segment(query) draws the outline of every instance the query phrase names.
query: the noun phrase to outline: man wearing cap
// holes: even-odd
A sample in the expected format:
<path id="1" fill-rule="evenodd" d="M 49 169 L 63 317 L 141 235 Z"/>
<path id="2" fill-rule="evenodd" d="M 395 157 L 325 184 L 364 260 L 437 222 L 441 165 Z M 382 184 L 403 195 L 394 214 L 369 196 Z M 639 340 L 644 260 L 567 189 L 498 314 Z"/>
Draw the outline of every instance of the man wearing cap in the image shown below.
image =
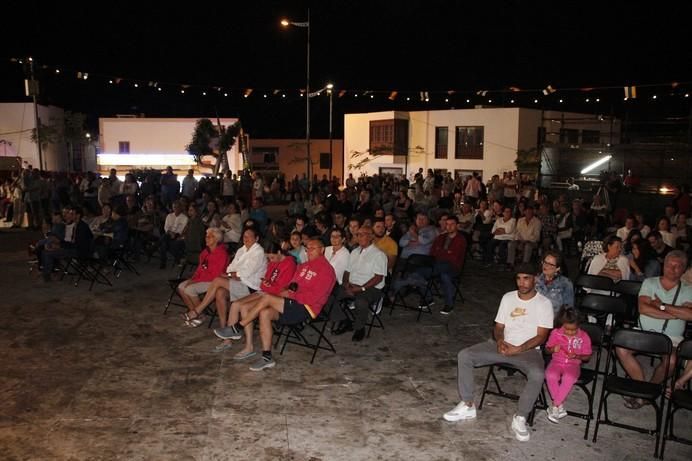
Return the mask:
<path id="1" fill-rule="evenodd" d="M 442 416 L 446 421 L 455 421 L 475 419 L 476 413 L 474 402 L 474 368 L 495 364 L 509 364 L 526 374 L 527 380 L 519 399 L 517 412 L 513 418 L 511 427 L 518 441 L 528 441 L 530 437 L 526 420 L 533 408 L 544 381 L 544 362 L 538 346 L 545 342 L 553 325 L 553 309 L 550 301 L 535 290 L 535 268 L 523 262 L 515 269 L 517 290 L 506 293 L 502 299 L 495 319 L 494 338 L 462 350 L 458 355 L 458 388 L 461 400 L 457 406 Z"/>

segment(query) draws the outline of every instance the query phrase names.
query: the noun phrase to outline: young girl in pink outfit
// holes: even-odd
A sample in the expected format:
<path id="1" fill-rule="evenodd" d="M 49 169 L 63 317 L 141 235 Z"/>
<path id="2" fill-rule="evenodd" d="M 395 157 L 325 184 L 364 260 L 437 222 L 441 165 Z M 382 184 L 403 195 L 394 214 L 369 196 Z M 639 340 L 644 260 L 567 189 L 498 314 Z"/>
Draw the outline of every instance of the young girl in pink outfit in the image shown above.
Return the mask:
<path id="1" fill-rule="evenodd" d="M 563 406 L 564 401 L 579 377 L 582 363 L 589 360 L 592 353 L 591 340 L 587 333 L 579 328 L 577 311 L 571 307 L 564 307 L 558 312 L 557 323 L 561 327 L 553 329 L 546 344 L 546 351 L 552 355 L 552 359 L 545 372 L 545 378 L 553 403 L 547 410 L 548 419 L 552 422 L 556 423 L 568 413 Z"/>

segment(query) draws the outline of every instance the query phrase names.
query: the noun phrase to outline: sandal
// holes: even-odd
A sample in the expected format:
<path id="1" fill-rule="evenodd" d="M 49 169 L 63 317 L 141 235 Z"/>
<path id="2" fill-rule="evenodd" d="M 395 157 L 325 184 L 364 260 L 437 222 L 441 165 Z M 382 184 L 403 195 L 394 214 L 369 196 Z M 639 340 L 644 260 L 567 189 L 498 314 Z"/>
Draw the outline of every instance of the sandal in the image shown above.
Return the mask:
<path id="1" fill-rule="evenodd" d="M 641 408 L 647 405 L 651 405 L 651 402 L 634 398 L 623 397 L 625 401 L 624 406 L 627 408 L 636 410 Z"/>
<path id="2" fill-rule="evenodd" d="M 183 314 L 183 318 L 185 321 L 187 323 L 195 319 L 199 318 L 201 314 L 200 314 L 195 311 L 188 311 Z"/>
<path id="3" fill-rule="evenodd" d="M 185 325 L 191 327 L 198 327 L 204 323 L 204 318 L 200 316 L 197 316 L 185 322 Z"/>

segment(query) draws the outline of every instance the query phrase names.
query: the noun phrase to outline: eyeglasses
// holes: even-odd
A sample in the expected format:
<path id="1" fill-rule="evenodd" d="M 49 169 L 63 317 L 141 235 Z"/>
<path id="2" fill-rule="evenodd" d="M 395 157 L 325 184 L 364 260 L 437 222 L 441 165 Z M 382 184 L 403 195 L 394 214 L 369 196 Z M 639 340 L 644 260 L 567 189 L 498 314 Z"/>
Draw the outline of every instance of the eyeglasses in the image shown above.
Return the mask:
<path id="1" fill-rule="evenodd" d="M 308 246 L 308 247 L 305 248 L 308 250 L 320 250 L 322 247 L 313 246 L 313 247 Z"/>
<path id="2" fill-rule="evenodd" d="M 543 263 L 541 264 L 546 265 L 552 267 L 558 267 L 557 264 L 551 263 L 545 260 L 541 262 Z"/>

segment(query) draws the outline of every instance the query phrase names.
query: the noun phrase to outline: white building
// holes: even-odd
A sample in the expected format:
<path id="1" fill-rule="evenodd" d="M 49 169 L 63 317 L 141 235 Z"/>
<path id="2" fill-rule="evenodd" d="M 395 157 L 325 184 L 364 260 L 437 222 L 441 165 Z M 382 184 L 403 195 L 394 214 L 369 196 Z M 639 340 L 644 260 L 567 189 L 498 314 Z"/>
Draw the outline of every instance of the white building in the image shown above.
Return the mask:
<path id="1" fill-rule="evenodd" d="M 346 114 L 344 118 L 344 155 L 345 175 L 351 173 L 356 177 L 362 174 L 392 173 L 410 176 L 422 168 L 467 175 L 474 171 L 480 172 L 485 181 L 493 175 L 516 169 L 515 162 L 518 150 L 536 149 L 539 144 L 563 145 L 572 142 L 576 145 L 610 145 L 615 137 L 619 138 L 619 121 L 614 128 L 612 121 L 596 115 L 571 113 L 521 108 L 477 108 L 473 109 L 423 111 L 395 111 L 355 114 Z"/>
<path id="2" fill-rule="evenodd" d="M 179 173 L 186 173 L 188 169 L 197 167 L 194 157 L 186 151 L 186 146 L 190 144 L 198 118 L 151 118 L 117 117 L 117 118 L 99 118 L 100 144 L 101 148 L 98 157 L 98 168 L 101 173 L 106 173 L 109 169 L 114 168 L 123 173 L 133 168 L 146 168 L 163 169 L 170 165 Z M 229 167 L 233 172 L 242 169 L 242 161 L 239 156 L 238 143 L 236 143 L 228 154 Z M 226 127 L 236 124 L 237 118 L 222 118 L 219 122 Z M 208 117 L 215 123 L 216 117 Z M 203 169 L 199 172 L 210 172 Z"/>
<path id="3" fill-rule="evenodd" d="M 33 103 L 23 103 L 0 103 L 0 141 L 5 141 L 6 146 L 11 146 L 11 151 L 21 157 L 23 167 L 30 165 L 36 168 L 40 168 L 39 159 L 38 145 L 31 141 L 31 135 L 36 127 Z M 69 163 L 66 143 L 47 144 L 42 151 L 43 163 L 42 169 L 54 171 L 67 171 Z M 64 124 L 64 110 L 58 107 L 38 105 L 38 114 L 42 125 L 53 125 L 61 128 Z"/>

